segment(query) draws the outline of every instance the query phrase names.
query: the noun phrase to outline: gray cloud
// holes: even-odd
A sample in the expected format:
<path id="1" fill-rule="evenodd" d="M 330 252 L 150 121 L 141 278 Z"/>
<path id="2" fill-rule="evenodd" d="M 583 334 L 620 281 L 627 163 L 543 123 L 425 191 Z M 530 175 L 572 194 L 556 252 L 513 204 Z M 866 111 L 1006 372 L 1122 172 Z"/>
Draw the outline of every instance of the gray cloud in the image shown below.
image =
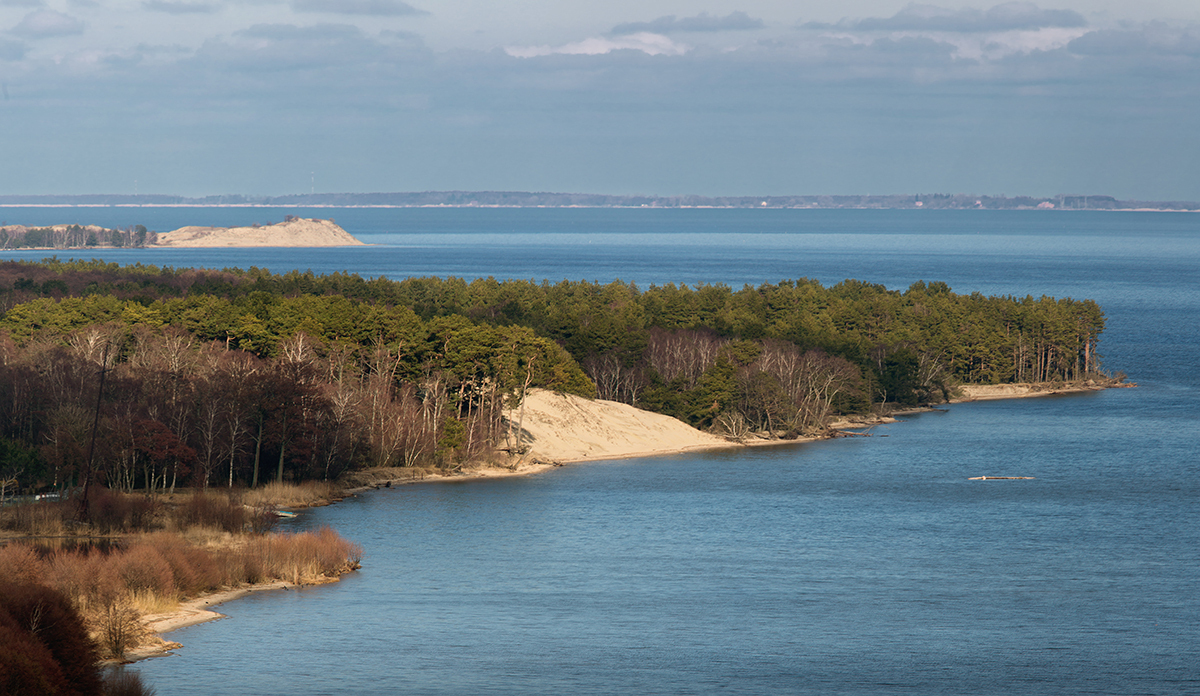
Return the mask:
<path id="1" fill-rule="evenodd" d="M 0 7 L 40 7 L 44 6 L 44 0 L 0 0 Z"/>
<path id="2" fill-rule="evenodd" d="M 836 24 L 807 23 L 804 28 L 870 31 L 932 31 L 964 33 L 1027 30 L 1052 27 L 1073 28 L 1086 26 L 1086 18 L 1072 10 L 1044 10 L 1029 2 L 1008 2 L 983 11 L 972 8 L 954 10 L 926 4 L 910 4 L 890 18 L 867 18 L 859 20 L 843 20 Z"/>
<path id="3" fill-rule="evenodd" d="M 70 167 L 80 160 L 110 163 L 128 181 L 156 176 L 167 190 L 271 192 L 288 186 L 288 172 L 303 172 L 298 188 L 308 190 L 308 172 L 316 168 L 331 187 L 349 190 L 447 188 L 681 189 L 726 193 L 733 190 L 904 190 L 939 186 L 1013 191 L 1017 187 L 1073 188 L 1045 172 L 1062 172 L 1066 161 L 1104 185 L 1077 188 L 1192 190 L 1197 179 L 1195 114 L 1200 112 L 1200 54 L 1195 52 L 1197 30 L 1145 27 L 1089 34 L 1066 47 L 1083 29 L 1044 32 L 895 34 L 844 31 L 738 35 L 737 47 L 700 45 L 673 55 L 620 50 L 519 60 L 500 51 L 432 51 L 415 35 L 334 24 L 260 24 L 192 46 L 142 47 L 105 57 L 92 50 L 44 52 L 0 39 L 0 59 L 1 70 L 15 101 L 13 126 L 0 129 L 0 152 L 35 163 L 34 174 L 0 171 L 0 188 L 105 189 L 114 175 L 108 167 Z M 60 135 L 62 114 L 87 111 L 97 124 L 88 134 Z M 1131 166 L 1107 167 L 1097 158 L 1122 142 L 1137 143 L 1122 154 Z M 1010 51 L 963 52 L 962 47 L 1002 40 L 1024 43 Z M 1152 171 L 1164 157 L 1188 161 L 1154 178 L 1129 173 Z M 674 19 L 650 28 L 681 32 L 696 24 Z M 375 23 L 356 17 L 315 16 L 337 22 Z M 175 0 L 179 2 L 218 2 L 232 15 L 233 0 Z M 1053 34 L 1057 43 L 1031 39 Z"/>
<path id="4" fill-rule="evenodd" d="M 149 0 L 143 3 L 144 8 L 151 11 L 177 15 L 188 14 L 207 14 L 214 13 L 221 9 L 220 4 L 209 2 L 188 2 L 157 0 Z"/>
<path id="5" fill-rule="evenodd" d="M 350 65 L 361 65 L 375 61 L 383 51 L 383 46 L 352 25 L 326 24 L 311 26 L 299 26 L 283 24 L 261 24 L 238 32 L 229 40 L 211 40 L 202 46 L 196 57 L 202 65 L 219 69 L 231 69 L 248 73 L 309 70 L 336 72 Z"/>
<path id="6" fill-rule="evenodd" d="M 1194 28 L 1188 29 L 1174 28 L 1158 22 L 1144 27 L 1130 30 L 1104 30 L 1091 32 L 1070 42 L 1067 48 L 1072 54 L 1088 56 L 1125 56 L 1142 57 L 1170 55 L 1200 57 L 1200 32 Z"/>
<path id="7" fill-rule="evenodd" d="M 17 61 L 22 59 L 25 55 L 27 51 L 27 46 L 22 42 L 0 38 L 0 61 Z"/>
<path id="8" fill-rule="evenodd" d="M 424 15 L 429 13 L 399 0 L 293 0 L 291 4 L 294 10 L 298 11 L 353 15 L 380 16 L 395 16 Z"/>
<path id="9" fill-rule="evenodd" d="M 69 15 L 49 10 L 38 10 L 27 15 L 12 29 L 12 33 L 33 38 L 45 38 L 59 36 L 81 34 L 84 28 L 83 22 Z"/>
<path id="10" fill-rule="evenodd" d="M 761 19 L 753 18 L 741 11 L 735 11 L 724 17 L 713 16 L 703 13 L 693 17 L 678 18 L 674 15 L 664 16 L 648 22 L 625 23 L 615 26 L 610 33 L 619 35 L 646 32 L 664 34 L 676 32 L 709 32 L 735 30 L 750 30 L 763 28 L 764 24 Z"/>

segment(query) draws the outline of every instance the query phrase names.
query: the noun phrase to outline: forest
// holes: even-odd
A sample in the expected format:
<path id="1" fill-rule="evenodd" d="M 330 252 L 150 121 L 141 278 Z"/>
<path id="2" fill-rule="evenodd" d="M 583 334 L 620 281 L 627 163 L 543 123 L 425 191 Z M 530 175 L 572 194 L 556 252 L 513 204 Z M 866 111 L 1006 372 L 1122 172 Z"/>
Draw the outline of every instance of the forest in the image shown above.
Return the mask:
<path id="1" fill-rule="evenodd" d="M 0 265 L 0 493 L 63 490 L 87 478 L 120 490 L 259 485 L 265 482 L 334 478 L 348 469 L 371 466 L 456 467 L 520 450 L 519 434 L 504 415 L 532 387 L 615 400 L 678 417 L 695 426 L 732 436 L 760 430 L 782 437 L 820 432 L 834 415 L 941 402 L 958 383 L 1079 381 L 1099 375 L 1104 312 L 1091 300 L 954 294 L 945 283 L 920 281 L 901 292 L 853 279 L 828 287 L 807 278 L 738 289 L 721 285 L 636 287 L 633 283 L 546 282 L 415 278 L 396 281 L 348 274 L 271 273 L 263 269 L 180 269 L 52 259 Z"/>

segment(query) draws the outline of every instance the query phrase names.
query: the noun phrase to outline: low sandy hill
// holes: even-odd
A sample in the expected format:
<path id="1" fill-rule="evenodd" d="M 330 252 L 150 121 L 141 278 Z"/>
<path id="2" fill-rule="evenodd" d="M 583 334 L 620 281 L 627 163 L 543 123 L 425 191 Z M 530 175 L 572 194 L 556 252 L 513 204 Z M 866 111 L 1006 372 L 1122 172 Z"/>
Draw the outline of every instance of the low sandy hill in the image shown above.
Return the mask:
<path id="1" fill-rule="evenodd" d="M 1089 380 L 1081 382 L 1053 383 L 1013 383 L 989 385 L 969 384 L 959 386 L 960 396 L 951 401 L 968 401 L 991 400 L 1046 396 L 1058 394 L 1100 390 L 1108 388 L 1135 386 L 1131 384 L 1123 383 L 1119 380 L 1110 380 L 1100 381 Z"/>
<path id="2" fill-rule="evenodd" d="M 511 423 L 521 425 L 520 444 L 529 448 L 528 459 L 561 462 L 619 458 L 679 452 L 693 449 L 737 446 L 725 440 L 700 431 L 672 417 L 645 411 L 620 403 L 602 400 L 592 400 L 541 389 L 530 391 L 525 398 L 523 418 L 520 407 L 508 413 Z"/>
<path id="3" fill-rule="evenodd" d="M 292 218 L 273 225 L 229 228 L 189 226 L 158 235 L 157 246 L 164 247 L 317 247 L 359 245 L 364 244 L 330 220 Z"/>

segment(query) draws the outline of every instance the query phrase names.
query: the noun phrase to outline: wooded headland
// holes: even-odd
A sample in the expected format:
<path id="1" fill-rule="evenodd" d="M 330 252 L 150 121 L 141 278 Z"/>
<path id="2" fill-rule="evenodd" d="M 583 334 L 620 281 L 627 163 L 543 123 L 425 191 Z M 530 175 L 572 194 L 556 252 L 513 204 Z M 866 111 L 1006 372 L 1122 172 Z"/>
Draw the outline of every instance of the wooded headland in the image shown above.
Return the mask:
<path id="1" fill-rule="evenodd" d="M 187 483 L 202 486 L 254 485 L 273 480 L 331 479 L 348 470 L 370 466 L 457 467 L 521 449 L 504 414 L 533 387 L 608 399 L 679 418 L 690 425 L 735 438 L 756 430 L 791 438 L 821 432 L 833 416 L 944 401 L 956 384 L 1066 381 L 1102 378 L 1097 348 L 1105 316 L 1092 300 L 956 295 L 943 283 L 917 282 L 903 292 L 855 280 L 827 287 L 806 278 L 753 287 L 608 284 L 418 278 L 396 281 L 343 274 L 164 268 L 51 260 L 40 263 L 0 262 L 0 444 L 7 492 L 63 490 L 79 484 L 87 470 L 112 488 L 156 490 Z"/>

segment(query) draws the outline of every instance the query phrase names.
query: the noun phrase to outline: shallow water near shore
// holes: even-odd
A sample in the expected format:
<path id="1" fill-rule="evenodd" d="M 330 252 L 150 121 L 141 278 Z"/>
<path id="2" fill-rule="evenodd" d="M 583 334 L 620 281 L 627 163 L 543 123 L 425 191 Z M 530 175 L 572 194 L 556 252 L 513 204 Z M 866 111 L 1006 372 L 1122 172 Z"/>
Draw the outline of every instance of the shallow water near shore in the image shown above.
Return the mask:
<path id="1" fill-rule="evenodd" d="M 1101 348 L 1108 369 L 1127 371 L 1140 387 L 1057 397 L 962 404 L 873 429 L 869 438 L 575 465 L 527 477 L 395 487 L 305 512 L 287 524 L 296 530 L 328 524 L 366 548 L 363 569 L 333 585 L 254 595 L 223 606 L 230 618 L 170 633 L 184 649 L 138 665 L 148 683 L 169 694 L 558 694 L 562 693 L 1183 694 L 1200 690 L 1195 648 L 1200 642 L 1200 527 L 1200 459 L 1193 453 L 1200 434 L 1200 216 L 1185 214 L 889 211 L 325 210 L 298 212 L 331 218 L 376 247 L 368 250 L 224 250 L 213 256 L 164 256 L 157 250 L 88 253 L 111 261 L 352 271 L 374 276 L 443 275 L 684 282 L 760 283 L 805 276 L 831 283 L 850 277 L 902 289 L 918 279 L 947 281 L 956 292 L 1095 298 L 1109 317 Z M 178 225 L 131 221 L 164 230 L 184 224 L 271 222 L 266 212 L 172 210 Z M 1032 480 L 968 481 L 981 476 L 1035 476 Z M 10 257 L 41 258 L 46 252 L 7 252 Z"/>

